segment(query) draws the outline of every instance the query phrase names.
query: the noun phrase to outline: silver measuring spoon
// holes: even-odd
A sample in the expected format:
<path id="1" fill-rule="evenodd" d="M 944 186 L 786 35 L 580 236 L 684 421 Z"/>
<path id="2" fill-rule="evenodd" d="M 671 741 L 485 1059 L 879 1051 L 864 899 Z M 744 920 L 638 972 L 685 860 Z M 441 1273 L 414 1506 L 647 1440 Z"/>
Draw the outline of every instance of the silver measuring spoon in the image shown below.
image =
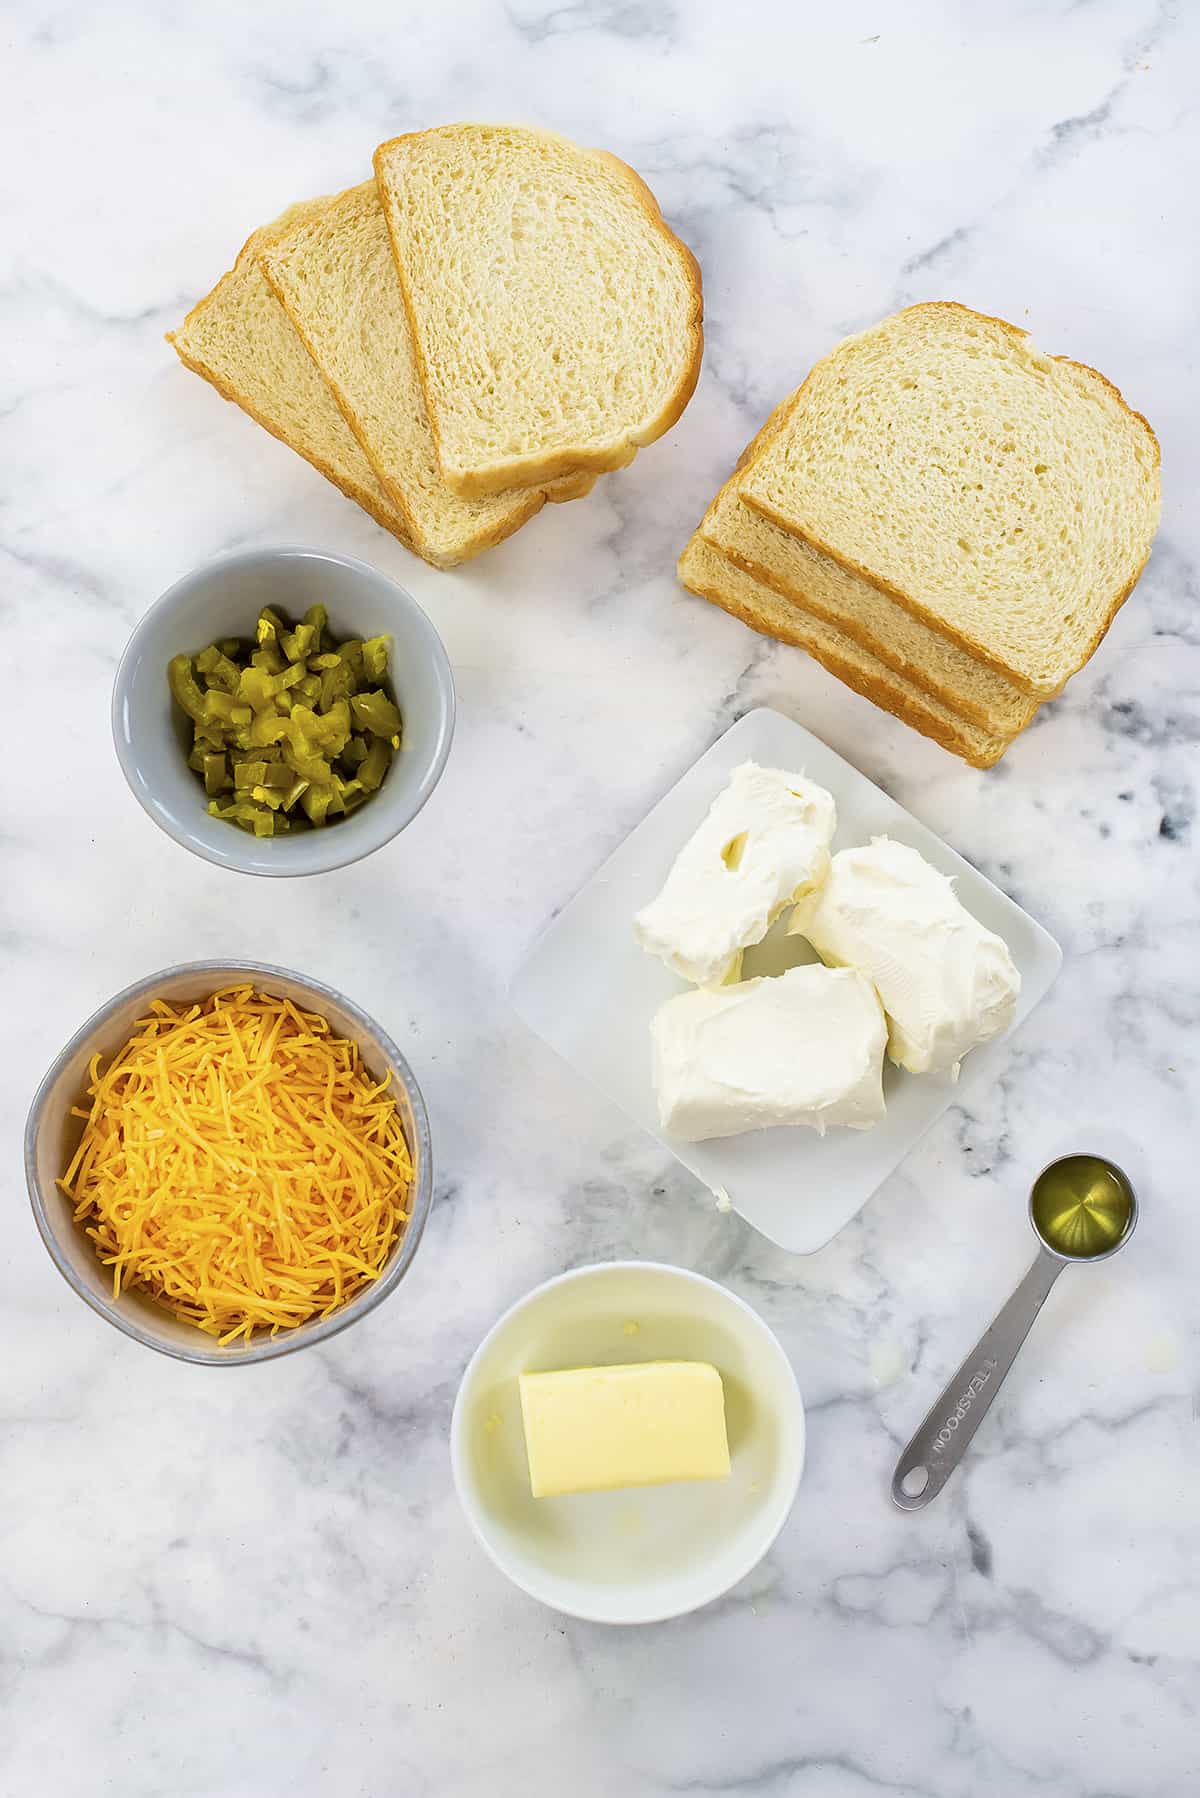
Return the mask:
<path id="1" fill-rule="evenodd" d="M 1097 1156 L 1073 1155 L 1052 1162 L 1034 1181 L 1029 1202 L 1030 1221 L 1040 1243 L 1039 1253 L 1021 1283 L 946 1386 L 898 1460 L 890 1489 L 895 1505 L 908 1512 L 923 1508 L 939 1493 L 965 1453 L 1059 1274 L 1067 1264 L 1100 1261 L 1117 1252 L 1128 1241 L 1137 1220 L 1137 1199 L 1128 1177 L 1113 1163 Z"/>

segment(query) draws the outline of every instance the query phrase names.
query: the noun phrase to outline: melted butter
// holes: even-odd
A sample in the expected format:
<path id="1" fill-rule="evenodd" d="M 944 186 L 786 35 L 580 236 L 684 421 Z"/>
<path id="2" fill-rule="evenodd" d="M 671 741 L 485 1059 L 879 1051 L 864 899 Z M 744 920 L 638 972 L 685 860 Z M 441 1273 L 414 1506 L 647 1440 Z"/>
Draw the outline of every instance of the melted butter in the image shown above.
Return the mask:
<path id="1" fill-rule="evenodd" d="M 1059 1254 L 1085 1260 L 1113 1249 L 1123 1238 L 1131 1219 L 1130 1196 L 1124 1184 L 1103 1161 L 1089 1156 L 1073 1156 L 1051 1167 L 1036 1185 L 1031 1202 L 1032 1218 L 1040 1236 Z"/>

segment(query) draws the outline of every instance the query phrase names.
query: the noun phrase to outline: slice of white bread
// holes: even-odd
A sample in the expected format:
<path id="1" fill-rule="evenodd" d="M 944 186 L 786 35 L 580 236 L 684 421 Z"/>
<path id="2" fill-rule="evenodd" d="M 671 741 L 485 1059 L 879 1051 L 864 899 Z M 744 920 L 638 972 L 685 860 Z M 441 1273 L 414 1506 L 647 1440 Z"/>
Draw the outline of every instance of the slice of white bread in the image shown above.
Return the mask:
<path id="1" fill-rule="evenodd" d="M 258 257 L 274 240 L 324 208 L 328 200 L 320 198 L 289 207 L 277 220 L 251 234 L 232 267 L 167 338 L 184 364 L 203 377 L 265 429 L 296 452 L 410 548 L 406 522 L 385 492 L 260 268 Z"/>
<path id="2" fill-rule="evenodd" d="M 504 540 L 541 509 L 546 500 L 574 499 L 591 490 L 596 476 L 577 472 L 555 481 L 477 501 L 462 500 L 446 486 L 437 463 L 390 242 L 374 180 L 341 193 L 276 237 L 260 256 L 263 271 L 329 387 L 383 487 L 406 524 L 412 547 L 436 567 L 451 567 Z"/>
<path id="3" fill-rule="evenodd" d="M 375 169 L 416 345 L 419 369 L 442 474 L 454 491 L 468 498 L 538 483 L 578 468 L 599 472 L 620 467 L 677 421 L 695 388 L 703 348 L 700 272 L 692 254 L 669 230 L 651 193 L 631 169 L 605 152 L 587 150 L 554 133 L 513 126 L 466 123 L 399 137 L 376 149 Z"/>
<path id="4" fill-rule="evenodd" d="M 896 597 L 908 609 L 1034 697 L 1052 697 L 1094 651 L 1146 562 L 1160 513 L 1159 448 L 1150 426 L 1101 375 L 1080 365 L 1042 353 L 1020 329 L 952 303 L 916 305 L 843 342 L 811 370 L 785 427 L 765 447 L 742 481 L 742 499 L 774 523 Z"/>
<path id="5" fill-rule="evenodd" d="M 1009 746 L 1012 738 L 995 735 L 963 720 L 942 703 L 926 695 L 843 632 L 816 615 L 774 593 L 723 557 L 697 534 L 688 543 L 678 563 L 679 578 L 687 588 L 765 634 L 801 648 L 846 685 L 952 753 L 978 768 L 994 766 Z"/>
<path id="6" fill-rule="evenodd" d="M 827 556 L 796 539 L 740 502 L 740 473 L 736 473 L 719 491 L 697 529 L 708 545 L 778 595 L 825 620 L 921 690 L 991 735 L 1012 737 L 1029 723 L 1038 705 L 1002 676 L 982 665 L 959 646 L 928 627 L 889 597 Z M 747 467 L 756 449 L 787 417 L 788 405 L 780 406 L 749 448 L 738 469 Z"/>

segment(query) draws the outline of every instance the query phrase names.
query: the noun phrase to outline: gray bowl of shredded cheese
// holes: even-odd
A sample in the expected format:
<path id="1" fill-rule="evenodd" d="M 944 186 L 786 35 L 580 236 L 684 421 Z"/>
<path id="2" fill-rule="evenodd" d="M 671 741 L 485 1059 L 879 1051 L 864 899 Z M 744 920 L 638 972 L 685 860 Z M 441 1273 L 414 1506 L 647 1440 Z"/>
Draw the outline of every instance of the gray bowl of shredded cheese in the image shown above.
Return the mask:
<path id="1" fill-rule="evenodd" d="M 371 1311 L 396 1289 L 416 1254 L 432 1199 L 430 1127 L 419 1085 L 399 1048 L 369 1016 L 335 990 L 283 968 L 242 961 L 185 964 L 148 976 L 111 999 L 75 1033 L 42 1080 L 29 1113 L 24 1142 L 27 1181 L 37 1227 L 57 1269 L 86 1304 L 133 1340 L 184 1361 L 209 1367 L 260 1362 L 330 1338 Z"/>

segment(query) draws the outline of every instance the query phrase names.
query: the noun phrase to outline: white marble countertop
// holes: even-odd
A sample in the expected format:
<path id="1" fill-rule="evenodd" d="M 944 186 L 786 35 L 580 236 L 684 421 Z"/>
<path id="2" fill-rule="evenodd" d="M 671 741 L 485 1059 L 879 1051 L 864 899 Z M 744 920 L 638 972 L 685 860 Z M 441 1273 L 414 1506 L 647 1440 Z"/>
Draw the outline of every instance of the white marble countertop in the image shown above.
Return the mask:
<path id="1" fill-rule="evenodd" d="M 14 2 L 5 9 L 0 531 L 10 752 L 45 739 L 32 814 L 11 784 L 3 826 L 8 1238 L 0 1274 L 0 1791 L 8 1798 L 509 1798 L 705 1792 L 799 1798 L 1181 1798 L 1200 1789 L 1196 1096 L 1200 1074 L 1195 797 L 1200 698 L 1195 354 L 1198 18 L 1176 0 L 716 5 L 716 0 L 351 0 L 334 7 Z M 747 706 L 790 711 L 883 784 L 1055 931 L 1067 966 L 984 1100 L 952 1112 L 827 1251 L 793 1260 L 758 1239 L 513 1021 L 503 988 L 525 945 L 680 772 Z M 698 395 L 677 430 L 580 504 L 549 510 L 513 541 L 455 576 L 430 571 L 175 362 L 161 336 L 283 202 L 360 180 L 378 139 L 423 124 L 470 116 L 539 120 L 622 154 L 644 174 L 704 264 L 708 347 Z M 1150 570 L 1091 665 L 990 776 L 971 772 L 786 651 L 677 590 L 672 563 L 706 499 L 769 407 L 837 337 L 921 297 L 953 297 L 1028 325 L 1046 347 L 1100 367 L 1155 424 L 1165 453 L 1167 512 Z M 58 1280 L 29 1222 L 18 1136 L 35 1078 L 76 1024 L 110 992 L 159 965 L 227 952 L 269 958 L 286 958 L 364 1001 L 410 1049 L 434 1116 L 438 1201 L 413 1274 L 392 1302 L 328 1347 L 224 1378 L 154 1357 L 96 1320 Z M 809 1463 L 794 1517 L 766 1564 L 722 1605 L 633 1634 L 566 1622 L 510 1589 L 470 1540 L 451 1491 L 446 1432 L 456 1380 L 481 1335 L 508 1302 L 563 1266 L 621 1254 L 673 1259 L 721 1278 L 768 1317 L 792 1355 L 809 1408 Z M 224 875 L 158 835 L 123 788 L 107 735 L 110 677 L 134 619 L 173 578 L 225 547 L 287 539 L 359 554 L 407 582 L 443 631 L 460 687 L 459 735 L 436 798 L 401 840 L 356 869 L 286 886 Z M 897 1515 L 886 1493 L 898 1447 L 1031 1254 L 1022 1206 L 1029 1174 L 1065 1144 L 1120 1145 L 1142 1181 L 1143 1223 L 1119 1262 L 1062 1279 L 960 1478 L 924 1516 Z"/>

